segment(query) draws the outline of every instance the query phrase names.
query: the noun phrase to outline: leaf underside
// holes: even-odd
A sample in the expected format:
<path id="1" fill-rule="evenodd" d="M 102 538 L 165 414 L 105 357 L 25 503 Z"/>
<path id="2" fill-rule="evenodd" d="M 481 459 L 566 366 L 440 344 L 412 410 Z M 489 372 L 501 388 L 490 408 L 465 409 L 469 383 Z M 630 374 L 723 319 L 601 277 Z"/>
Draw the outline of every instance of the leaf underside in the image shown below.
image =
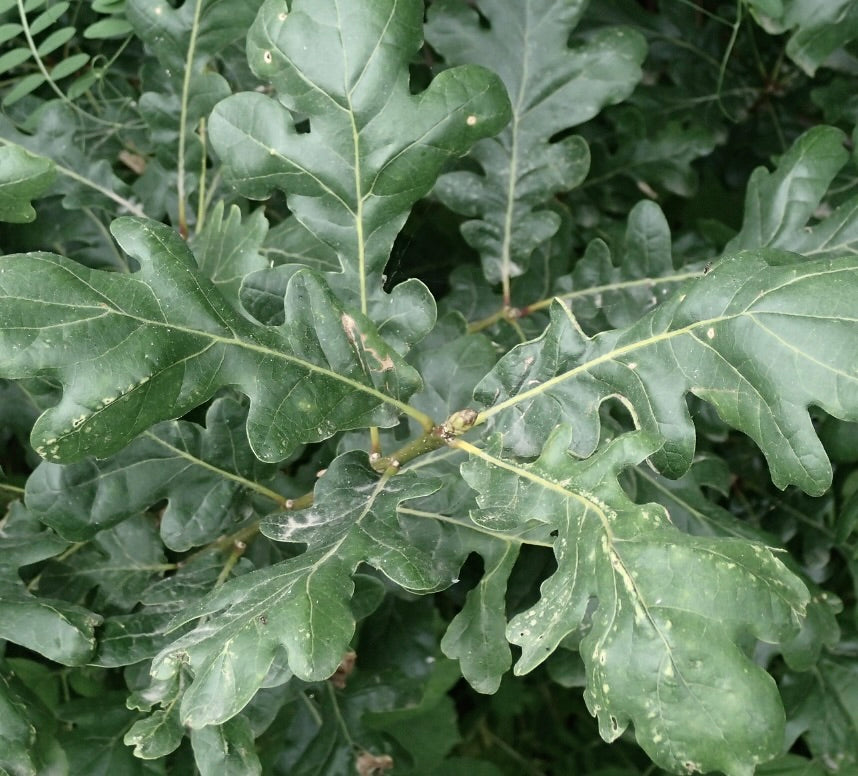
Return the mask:
<path id="1" fill-rule="evenodd" d="M 551 436 L 537 460 L 529 465 L 502 458 L 503 441 L 498 437 L 461 467 L 464 478 L 480 495 L 471 519 L 488 529 L 501 530 L 530 523 L 544 523 L 557 537 L 554 548 L 558 569 L 541 584 L 539 602 L 511 618 L 505 635 L 522 650 L 514 672 L 524 674 L 545 660 L 571 632 L 584 634 L 579 648 L 588 679 L 584 699 L 599 722 L 602 738 L 612 742 L 633 722 L 637 741 L 658 764 L 672 771 L 721 770 L 731 775 L 753 773 L 752 763 L 765 761 L 781 750 L 784 715 L 774 680 L 745 654 L 740 645 L 744 634 L 775 643 L 795 633 L 809 598 L 806 588 L 766 547 L 743 540 L 692 536 L 677 531 L 661 505 L 632 503 L 617 482 L 618 472 L 651 454 L 656 444 L 639 432 L 619 437 L 585 460 L 576 460 L 567 453 L 573 430 L 561 425 Z M 595 612 L 588 608 L 595 597 Z"/>
<path id="2" fill-rule="evenodd" d="M 194 678 L 182 701 L 182 722 L 195 728 L 226 721 L 246 705 L 260 687 L 276 657 L 286 655 L 290 669 L 300 678 L 309 681 L 327 678 L 336 670 L 354 632 L 355 620 L 348 606 L 355 586 L 351 578 L 360 563 L 369 563 L 407 590 L 428 591 L 451 583 L 433 558 L 416 547 L 402 546 L 396 508 L 401 501 L 427 495 L 440 487 L 438 483 L 406 472 L 383 483 L 358 451 L 337 457 L 317 486 L 314 506 L 305 512 L 271 518 L 263 524 L 263 531 L 276 540 L 309 543 L 308 551 L 294 558 L 234 579 L 176 617 L 174 626 L 220 612 L 165 649 L 154 661 L 153 676 L 162 680 L 175 674 L 188 662 L 194 670 Z"/>

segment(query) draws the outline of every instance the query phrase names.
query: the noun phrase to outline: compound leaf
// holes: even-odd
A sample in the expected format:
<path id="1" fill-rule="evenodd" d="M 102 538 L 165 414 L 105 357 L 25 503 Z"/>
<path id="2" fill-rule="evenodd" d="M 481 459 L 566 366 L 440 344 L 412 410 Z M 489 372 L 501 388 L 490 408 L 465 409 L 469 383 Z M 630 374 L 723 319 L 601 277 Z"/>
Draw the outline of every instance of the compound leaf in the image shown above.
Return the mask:
<path id="1" fill-rule="evenodd" d="M 477 387 L 474 398 L 491 407 L 481 413 L 481 419 L 497 418 L 497 429 L 506 432 L 505 443 L 519 455 L 534 455 L 560 417 L 574 427 L 573 451 L 588 456 L 595 448 L 600 435 L 599 405 L 610 396 L 618 396 L 630 408 L 638 427 L 665 441 L 651 460 L 667 476 L 678 477 L 689 468 L 695 445 L 695 432 L 684 397 L 689 392 L 713 404 L 724 421 L 752 437 L 767 458 L 774 483 L 781 488 L 794 483 L 810 494 L 820 494 L 831 484 L 831 466 L 811 422 L 807 407 L 814 404 L 839 419 L 858 419 L 858 371 L 852 354 L 858 330 L 854 301 L 858 288 L 858 261 L 853 257 L 801 262 L 796 255 L 759 250 L 726 257 L 714 269 L 630 327 L 586 337 L 566 308 L 556 301 L 551 311 L 551 324 L 541 337 L 512 349 Z"/>
<path id="2" fill-rule="evenodd" d="M 167 227 L 145 219 L 120 218 L 111 225 L 116 240 L 142 265 L 139 274 L 123 275 L 88 269 L 62 257 L 43 253 L 5 256 L 0 262 L 0 375 L 17 378 L 43 374 L 54 376 L 65 388 L 61 403 L 38 418 L 32 433 L 33 445 L 44 458 L 72 462 L 91 454 L 110 455 L 157 421 L 181 415 L 208 399 L 220 386 L 236 385 L 251 398 L 246 430 L 254 453 L 263 461 L 282 461 L 300 442 L 324 440 L 339 429 L 394 425 L 400 411 L 415 412 L 402 402 L 420 386 L 419 375 L 379 338 L 371 324 L 357 313 L 345 313 L 319 277 L 306 269 L 292 277 L 284 302 L 287 320 L 278 328 L 255 326 L 235 312 L 212 284 L 196 270 L 194 258 L 180 237 Z"/>
<path id="3" fill-rule="evenodd" d="M 227 72 L 226 51 L 235 42 L 243 37 L 254 18 L 261 0 L 247 0 L 237 3 L 230 0 L 187 0 L 174 9 L 170 3 L 147 0 L 128 0 L 126 8 L 128 19 L 151 56 L 144 58 L 140 74 L 143 90 L 138 102 L 140 114 L 148 126 L 150 147 L 141 149 L 153 154 L 135 185 L 148 214 L 154 217 L 166 210 L 172 214 L 174 222 L 181 217 L 175 212 L 179 190 L 192 191 L 200 185 L 199 171 L 205 163 L 206 147 L 195 130 L 219 101 L 230 95 L 232 89 L 221 71 Z"/>
<path id="4" fill-rule="evenodd" d="M 13 144 L 51 161 L 58 175 L 52 187 L 52 192 L 63 194 L 62 207 L 69 209 L 85 207 L 94 207 L 114 212 L 118 203 L 128 204 L 129 187 L 114 173 L 109 160 L 86 154 L 78 133 L 78 124 L 74 111 L 61 101 L 54 101 L 47 104 L 39 113 L 38 124 L 33 134 L 27 134 L 18 130 L 14 124 L 4 116 L 0 116 L 0 135 L 3 146 Z"/>
<path id="5" fill-rule="evenodd" d="M 0 146 L 0 220 L 17 223 L 25 223 L 33 221 L 36 215 L 30 201 L 46 192 L 50 188 L 55 176 L 54 164 L 48 159 L 31 153 L 18 145 Z"/>
<path id="6" fill-rule="evenodd" d="M 637 740 L 658 765 L 674 771 L 721 770 L 730 775 L 751 775 L 751 764 L 763 761 L 782 751 L 784 714 L 774 681 L 740 647 L 747 634 L 771 643 L 794 634 L 809 598 L 807 590 L 765 546 L 741 540 L 690 536 L 675 529 L 660 504 L 638 505 L 629 500 L 616 480 L 619 472 L 649 456 L 657 445 L 639 432 L 613 440 L 588 459 L 577 461 L 567 453 L 573 430 L 561 425 L 551 436 L 539 458 L 531 465 L 500 458 L 502 443 L 497 437 L 485 451 L 468 446 L 473 457 L 462 468 L 463 476 L 479 494 L 473 520 L 488 529 L 541 522 L 557 532 L 554 549 L 558 569 L 541 585 L 539 602 L 510 620 L 506 636 L 523 650 L 514 670 L 518 675 L 532 670 L 552 653 L 564 637 L 591 621 L 580 648 L 587 675 L 585 701 L 598 720 L 602 737 L 612 742 L 633 722 Z M 594 596 L 598 603 L 592 613 L 587 607 Z M 694 586 L 679 581 L 694 578 Z"/>
<path id="7" fill-rule="evenodd" d="M 451 583 L 431 555 L 401 537 L 396 507 L 403 501 L 428 495 L 437 489 L 440 483 L 406 472 L 391 479 L 381 478 L 368 464 L 365 453 L 351 452 L 336 458 L 317 485 L 313 507 L 300 513 L 270 518 L 263 523 L 263 531 L 274 540 L 308 543 L 308 550 L 299 556 L 230 581 L 178 615 L 174 625 L 215 614 L 162 652 L 153 663 L 153 675 L 162 681 L 189 664 L 196 674 L 181 703 L 182 723 L 196 729 L 228 720 L 244 707 L 258 690 L 276 657 L 286 654 L 291 671 L 306 681 L 325 679 L 336 670 L 354 632 L 355 620 L 348 604 L 354 589 L 352 576 L 360 563 L 370 563 L 406 590 L 429 591 Z"/>
<path id="8" fill-rule="evenodd" d="M 605 106 L 625 100 L 638 82 L 646 47 L 642 37 L 632 30 L 615 28 L 601 30 L 571 49 L 568 44 L 571 32 L 577 26 L 586 4 L 580 0 L 523 0 L 514 3 L 492 0 L 471 4 L 458 0 L 441 0 L 431 5 L 426 30 L 427 39 L 449 64 L 474 61 L 499 73 L 512 99 L 512 123 L 494 139 L 481 141 L 471 153 L 483 173 L 455 172 L 442 176 L 434 192 L 454 211 L 475 219 L 463 224 L 462 233 L 467 242 L 480 252 L 487 278 L 495 283 L 523 273 L 533 250 L 556 233 L 561 223 L 557 214 L 546 208 L 556 193 L 572 189 L 586 177 L 590 160 L 587 142 L 575 135 L 550 143 L 554 135 L 591 119 Z M 481 19 L 488 20 L 489 29 L 485 29 Z"/>
<path id="9" fill-rule="evenodd" d="M 289 208 L 305 227 L 337 252 L 350 298 L 364 314 L 370 314 L 371 299 L 381 294 L 382 274 L 394 241 L 412 205 L 429 191 L 443 165 L 452 157 L 464 154 L 474 142 L 498 131 L 509 118 L 509 103 L 498 77 L 479 67 L 469 66 L 444 72 L 421 94 L 410 94 L 408 62 L 421 45 L 423 5 L 419 0 L 384 0 L 352 7 L 329 0 L 294 0 L 288 10 L 281 0 L 268 0 L 262 7 L 248 37 L 248 60 L 255 74 L 275 87 L 280 101 L 259 93 L 240 93 L 221 102 L 212 114 L 209 129 L 212 143 L 224 165 L 227 179 L 247 197 L 266 198 L 276 187 L 286 191 Z M 299 134 L 295 122 L 309 118 L 309 132 Z"/>

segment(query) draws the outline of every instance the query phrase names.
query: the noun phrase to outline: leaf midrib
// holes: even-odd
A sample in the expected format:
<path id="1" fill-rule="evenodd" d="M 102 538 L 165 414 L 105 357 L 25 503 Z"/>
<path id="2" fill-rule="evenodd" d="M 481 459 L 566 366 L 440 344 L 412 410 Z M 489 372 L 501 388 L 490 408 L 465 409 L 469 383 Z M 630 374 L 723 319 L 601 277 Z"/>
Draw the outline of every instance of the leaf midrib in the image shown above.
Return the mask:
<path id="1" fill-rule="evenodd" d="M 610 526 L 610 521 L 603 508 L 596 502 L 585 495 L 569 489 L 559 483 L 554 482 L 516 464 L 500 459 L 460 439 L 456 445 L 472 455 L 481 459 L 490 465 L 506 470 L 521 478 L 526 479 L 543 488 L 559 494 L 567 501 L 573 499 L 579 502 L 585 509 L 585 514 L 590 511 L 596 514 L 600 521 L 611 556 L 617 560 L 619 568 L 611 563 L 612 568 L 622 579 L 629 592 L 635 606 L 640 606 L 647 620 L 664 644 L 665 650 L 678 675 L 682 676 L 678 665 L 672 656 L 673 651 L 667 638 L 651 614 L 643 596 L 639 592 L 634 578 L 628 570 L 622 557 L 615 547 L 615 538 Z"/>
<path id="2" fill-rule="evenodd" d="M 248 479 L 240 475 L 214 465 L 193 454 L 174 445 L 150 431 L 145 431 L 143 435 L 163 447 L 169 450 L 192 465 L 198 466 L 226 479 L 231 480 L 243 487 L 256 492 L 266 497 L 282 507 L 286 500 L 283 496 L 257 482 Z"/>
<path id="3" fill-rule="evenodd" d="M 547 391 L 563 382 L 604 363 L 612 361 L 623 355 L 660 343 L 691 332 L 698 327 L 715 325 L 747 314 L 746 310 L 732 315 L 721 316 L 693 323 L 679 329 L 664 332 L 612 349 L 601 355 L 547 380 L 539 385 L 516 395 L 479 413 L 475 426 L 483 423 L 496 414 L 523 401 L 526 401 Z M 563 308 L 573 325 L 577 328 L 577 324 L 564 304 Z"/>
<path id="4" fill-rule="evenodd" d="M 211 340 L 219 344 L 243 349 L 295 364 L 308 371 L 316 373 L 378 399 L 397 408 L 403 413 L 422 420 L 422 413 L 419 418 L 417 411 L 409 405 L 394 398 L 374 388 L 293 355 L 241 338 L 234 334 L 230 337 L 165 321 L 152 320 L 110 307 L 106 311 L 147 325 L 173 330 Z"/>
<path id="5" fill-rule="evenodd" d="M 824 320 L 835 320 L 829 316 L 810 316 L 804 313 L 793 313 L 789 311 L 771 310 L 754 310 L 749 306 L 737 312 L 697 321 L 681 328 L 662 332 L 610 350 L 601 355 L 547 380 L 540 385 L 511 397 L 480 412 L 475 425 L 482 424 L 498 413 L 521 402 L 526 401 L 564 382 L 607 362 L 613 361 L 621 356 L 691 333 L 700 328 L 721 324 L 746 315 L 757 324 L 757 316 L 762 314 L 773 315 L 790 315 L 803 318 L 814 317 Z M 803 282 L 820 275 L 846 271 L 855 271 L 855 267 L 839 267 L 834 269 L 808 274 L 802 274 L 765 292 L 753 300 L 753 304 L 758 304 L 766 297 L 773 293 L 797 282 Z M 578 328 L 577 323 L 567 307 L 563 304 L 563 309 L 573 327 Z M 792 350 L 808 358 L 804 352 L 790 346 Z M 838 316 L 837 320 L 853 321 Z"/>

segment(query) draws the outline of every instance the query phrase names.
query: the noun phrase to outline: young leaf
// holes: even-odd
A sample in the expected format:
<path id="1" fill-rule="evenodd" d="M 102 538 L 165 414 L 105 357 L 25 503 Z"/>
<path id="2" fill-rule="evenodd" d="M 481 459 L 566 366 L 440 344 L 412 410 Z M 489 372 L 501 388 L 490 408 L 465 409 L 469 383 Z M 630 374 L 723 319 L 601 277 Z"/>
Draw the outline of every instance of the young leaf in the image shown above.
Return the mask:
<path id="1" fill-rule="evenodd" d="M 498 690 L 502 678 L 512 663 L 512 656 L 506 638 L 506 592 L 510 574 L 519 554 L 520 545 L 513 542 L 471 540 L 484 560 L 485 572 L 475 588 L 470 591 L 461 610 L 452 620 L 441 642 L 441 649 L 447 657 L 458 660 L 463 676 L 473 688 L 482 693 L 493 693 Z"/>
<path id="2" fill-rule="evenodd" d="M 55 177 L 55 167 L 49 159 L 35 155 L 16 145 L 0 146 L 0 220 L 17 223 L 25 223 L 35 220 L 36 214 L 29 200 L 44 194 L 50 187 Z"/>
<path id="3" fill-rule="evenodd" d="M 639 433 L 617 438 L 587 460 L 575 461 L 567 452 L 573 431 L 563 425 L 552 434 L 538 459 L 532 465 L 501 459 L 499 438 L 486 451 L 468 446 L 473 458 L 461 468 L 464 478 L 480 493 L 473 520 L 487 528 L 541 522 L 558 533 L 554 548 L 558 569 L 541 585 L 539 602 L 511 619 L 506 636 L 523 650 L 514 672 L 526 674 L 550 655 L 566 635 L 581 626 L 592 596 L 598 602 L 580 649 L 587 676 L 585 699 L 605 741 L 613 741 L 633 722 L 637 740 L 658 765 L 674 771 L 721 770 L 732 776 L 751 774 L 749 764 L 763 761 L 782 751 L 783 711 L 774 681 L 741 651 L 741 638 L 749 633 L 765 641 L 778 642 L 795 632 L 809 598 L 806 588 L 765 547 L 740 540 L 693 537 L 675 530 L 662 506 L 631 503 L 617 482 L 618 472 L 650 455 L 656 445 Z"/>
<path id="4" fill-rule="evenodd" d="M 858 8 L 848 0 L 818 0 L 811 4 L 796 0 L 749 0 L 748 4 L 757 20 L 768 33 L 778 35 L 788 31 L 793 32 L 786 46 L 786 54 L 810 76 L 839 49 L 858 38 Z"/>
<path id="5" fill-rule="evenodd" d="M 89 270 L 65 258 L 48 254 L 13 255 L 0 258 L 0 375 L 17 378 L 49 373 L 65 385 L 61 403 L 38 419 L 31 434 L 34 446 L 45 459 L 73 462 L 90 454 L 111 455 L 155 422 L 181 415 L 208 399 L 220 386 L 236 385 L 251 398 L 246 430 L 254 453 L 264 461 L 281 461 L 301 442 L 323 440 L 340 429 L 394 425 L 401 411 L 430 422 L 403 402 L 420 386 L 419 376 L 377 336 L 372 325 L 357 313 L 345 313 L 319 278 L 306 269 L 293 277 L 285 298 L 286 322 L 277 328 L 254 326 L 231 308 L 210 281 L 197 272 L 193 256 L 177 234 L 165 226 L 140 219 L 124 218 L 114 221 L 112 231 L 120 245 L 142 265 L 139 274 L 125 275 Z"/>
<path id="6" fill-rule="evenodd" d="M 568 44 L 571 33 L 578 23 L 586 5 L 578 0 L 522 0 L 512 3 L 501 0 L 481 0 L 476 4 L 490 26 L 485 30 L 476 9 L 462 0 L 438 0 L 431 5 L 425 34 L 430 44 L 451 64 L 474 61 L 500 74 L 512 100 L 512 122 L 497 138 L 480 142 L 472 153 L 483 173 L 455 172 L 441 177 L 434 191 L 450 209 L 477 220 L 467 221 L 461 229 L 466 241 L 480 252 L 486 276 L 493 284 L 524 273 L 533 250 L 557 231 L 560 217 L 545 207 L 557 193 L 572 189 L 584 179 L 589 167 L 589 150 L 583 138 L 574 135 L 552 143 L 552 137 L 593 117 L 605 106 L 626 99 L 642 75 L 640 68 L 646 50 L 643 39 L 633 30 L 604 29 L 572 48 Z"/>
<path id="7" fill-rule="evenodd" d="M 600 239 L 593 240 L 587 247 L 585 254 L 575 265 L 571 273 L 557 279 L 555 294 L 569 305 L 577 320 L 599 330 L 630 325 L 674 292 L 682 284 L 701 275 L 703 266 L 685 267 L 678 271 L 673 266 L 670 229 L 663 212 L 655 203 L 645 200 L 635 205 L 629 213 L 627 226 L 620 253 L 621 266 L 614 266 L 609 246 Z"/>
<path id="8" fill-rule="evenodd" d="M 402 539 L 396 509 L 400 502 L 433 493 L 440 483 L 406 472 L 389 480 L 381 479 L 367 463 L 365 454 L 354 452 L 336 458 L 316 487 L 314 506 L 305 512 L 267 520 L 262 528 L 269 537 L 282 541 L 309 543 L 308 551 L 292 559 L 230 581 L 178 615 L 173 625 L 218 613 L 163 651 L 153 663 L 153 676 L 163 680 L 189 664 L 196 675 L 182 702 L 181 722 L 195 729 L 229 720 L 248 703 L 262 683 L 274 659 L 285 650 L 290 669 L 305 682 L 329 677 L 336 669 L 354 632 L 354 618 L 348 606 L 353 590 L 352 576 L 361 562 L 371 564 L 405 589 L 424 592 L 451 584 L 430 554 Z"/>
<path id="9" fill-rule="evenodd" d="M 844 133 L 832 127 L 818 126 L 803 134 L 780 160 L 776 171 L 771 173 L 762 167 L 755 169 L 748 182 L 742 231 L 725 247 L 725 253 L 768 247 L 794 251 L 806 255 L 822 253 L 827 256 L 843 255 L 849 248 L 851 234 L 842 231 L 854 218 L 855 202 L 850 203 L 844 211 L 827 219 L 808 232 L 805 227 L 837 174 L 847 161 L 848 154 L 844 147 Z M 839 243 L 831 246 L 830 241 L 835 235 Z"/>
<path id="10" fill-rule="evenodd" d="M 294 0 L 288 11 L 281 0 L 266 0 L 248 37 L 248 58 L 253 71 L 277 90 L 279 101 L 259 93 L 236 94 L 217 105 L 208 127 L 214 148 L 224 163 L 227 178 L 245 197 L 266 198 L 276 187 L 286 191 L 289 207 L 299 221 L 338 254 L 349 298 L 363 314 L 370 314 L 371 300 L 381 294 L 382 274 L 395 238 L 413 204 L 430 190 L 441 168 L 450 158 L 464 154 L 474 142 L 498 131 L 509 118 L 509 104 L 498 77 L 479 67 L 464 67 L 442 73 L 421 95 L 410 94 L 408 62 L 421 43 L 423 4 L 417 0 L 384 0 L 347 8 L 332 0 Z M 300 135 L 295 128 L 297 117 L 309 119 L 310 131 Z M 423 287 L 424 303 L 432 303 Z"/>
<path id="11" fill-rule="evenodd" d="M 488 406 L 479 419 L 496 418 L 496 427 L 506 433 L 505 443 L 519 455 L 533 455 L 560 418 L 574 427 L 573 451 L 588 456 L 595 449 L 601 429 L 597 408 L 608 396 L 619 396 L 633 414 L 637 426 L 665 442 L 651 460 L 667 476 L 678 477 L 690 467 L 696 434 L 684 398 L 688 391 L 714 405 L 723 420 L 752 437 L 767 458 L 774 483 L 781 489 L 792 483 L 817 496 L 831 483 L 831 466 L 806 409 L 812 404 L 841 419 L 858 419 L 858 375 L 851 354 L 858 328 L 853 299 L 858 290 L 858 262 L 853 257 L 800 262 L 791 254 L 756 251 L 726 257 L 711 272 L 627 329 L 611 331 L 587 338 L 564 306 L 554 303 L 551 325 L 539 339 L 514 348 L 477 387 L 474 398 Z"/>

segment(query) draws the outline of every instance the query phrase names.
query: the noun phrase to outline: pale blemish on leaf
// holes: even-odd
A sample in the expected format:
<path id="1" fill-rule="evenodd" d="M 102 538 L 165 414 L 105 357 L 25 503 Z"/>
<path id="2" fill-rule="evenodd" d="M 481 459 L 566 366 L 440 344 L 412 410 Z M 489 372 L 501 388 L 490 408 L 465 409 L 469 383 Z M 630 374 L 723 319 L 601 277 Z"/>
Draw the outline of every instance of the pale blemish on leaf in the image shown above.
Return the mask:
<path id="1" fill-rule="evenodd" d="M 354 318 L 347 313 L 343 312 L 341 316 L 341 324 L 346 335 L 352 345 L 361 352 L 369 354 L 377 363 L 377 367 L 370 370 L 378 372 L 390 371 L 394 369 L 395 365 L 390 355 L 382 356 L 378 350 L 368 345 L 368 336 L 360 331 Z M 359 347 L 357 340 L 359 336 L 360 342 Z"/>
<path id="2" fill-rule="evenodd" d="M 343 312 L 341 316 L 341 324 L 348 338 L 352 345 L 356 345 L 356 339 L 355 334 L 357 330 L 357 324 L 353 317 L 345 312 Z"/>

